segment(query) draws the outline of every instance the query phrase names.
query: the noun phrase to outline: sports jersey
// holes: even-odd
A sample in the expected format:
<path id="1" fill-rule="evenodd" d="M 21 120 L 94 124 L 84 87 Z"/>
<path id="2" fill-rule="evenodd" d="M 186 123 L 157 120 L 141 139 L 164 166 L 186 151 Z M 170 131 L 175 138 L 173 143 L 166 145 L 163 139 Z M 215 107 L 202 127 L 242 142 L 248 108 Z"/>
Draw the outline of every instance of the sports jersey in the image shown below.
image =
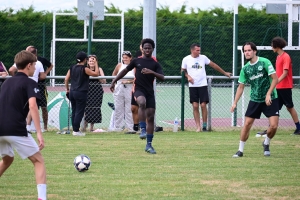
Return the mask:
<path id="1" fill-rule="evenodd" d="M 45 58 L 43 57 L 37 56 L 39 62 L 40 61 L 42 63 L 44 71 L 48 70 L 46 69 L 49 68 L 51 66 L 51 62 Z M 38 80 L 38 83 L 45 83 L 45 79 L 43 80 Z"/>
<path id="2" fill-rule="evenodd" d="M 266 95 L 271 85 L 272 79 L 269 75 L 276 73 L 273 66 L 269 60 L 265 58 L 261 57 L 256 57 L 258 58 L 256 62 L 252 64 L 250 62 L 246 63 L 246 65 L 242 67 L 240 74 L 240 76 L 238 82 L 242 84 L 244 84 L 248 83 L 251 85 L 250 100 L 256 102 L 264 102 L 265 100 Z M 275 88 L 271 94 L 271 99 L 273 99 L 277 98 L 277 93 Z"/>
<path id="3" fill-rule="evenodd" d="M 191 76 L 194 80 L 194 84 L 193 84 L 189 82 L 189 87 L 196 87 L 207 86 L 207 81 L 206 74 L 205 65 L 208 65 L 210 63 L 210 59 L 209 59 L 204 55 L 199 55 L 199 56 L 195 58 L 190 55 L 189 55 L 182 59 L 182 64 L 181 68 L 184 69 L 186 69 L 189 76 Z"/>
<path id="4" fill-rule="evenodd" d="M 155 76 L 152 74 L 142 74 L 141 72 L 143 68 L 146 68 L 151 70 L 157 73 L 162 74 L 163 74 L 162 68 L 161 65 L 152 58 L 135 58 L 137 59 L 133 59 L 130 64 L 126 67 L 128 71 L 131 71 L 134 67 L 135 69 L 135 74 L 134 85 L 134 89 L 140 89 L 147 92 L 151 95 L 154 95 L 153 84 Z"/>
<path id="5" fill-rule="evenodd" d="M 293 88 L 292 70 L 292 64 L 290 56 L 285 52 L 281 55 L 278 55 L 276 59 L 276 73 L 278 77 L 278 78 L 282 75 L 284 70 L 288 70 L 288 74 L 287 75 L 283 80 L 276 85 L 276 88 L 279 89 L 289 88 Z"/>
<path id="6" fill-rule="evenodd" d="M 40 95 L 37 83 L 28 77 L 25 73 L 17 72 L 16 75 L 8 79 L 4 82 L 2 86 L 2 90 L 0 94 L 0 136 L 28 136 L 26 125 L 26 118 L 28 114 L 29 110 L 29 105 L 28 100 L 33 97 L 40 99 Z"/>

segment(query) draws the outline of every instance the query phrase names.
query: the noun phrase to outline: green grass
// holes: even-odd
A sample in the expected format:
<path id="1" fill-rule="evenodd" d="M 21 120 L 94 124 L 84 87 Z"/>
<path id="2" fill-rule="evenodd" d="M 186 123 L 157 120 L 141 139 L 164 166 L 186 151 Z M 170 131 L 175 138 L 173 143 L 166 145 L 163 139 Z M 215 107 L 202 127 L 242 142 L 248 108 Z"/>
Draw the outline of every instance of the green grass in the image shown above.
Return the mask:
<path id="1" fill-rule="evenodd" d="M 239 140 L 239 131 L 232 132 L 211 132 L 207 133 L 181 132 L 176 133 L 168 132 L 155 133 L 153 145 L 157 151 L 157 155 L 150 155 L 144 152 L 145 142 L 138 139 L 138 135 L 128 135 L 121 133 L 107 133 L 89 134 L 85 137 L 74 137 L 70 135 L 58 135 L 52 132 L 45 133 L 46 148 L 42 151 L 46 161 L 48 185 L 48 199 L 108 199 L 212 199 L 300 199 L 300 162 L 299 158 L 300 144 L 300 137 L 291 135 L 286 131 L 279 131 L 270 144 L 271 157 L 264 157 L 261 144 L 263 139 L 254 137 L 256 132 L 252 132 L 246 144 L 243 158 L 232 158 L 233 154 L 237 152 Z M 23 161 L 17 155 L 14 163 L 0 179 L 0 199 L 36 199 L 36 185 L 34 179 L 33 165 L 27 160 Z M 92 165 L 89 171 L 82 173 L 77 172 L 73 166 L 73 159 L 80 153 L 88 155 L 92 161 Z"/>

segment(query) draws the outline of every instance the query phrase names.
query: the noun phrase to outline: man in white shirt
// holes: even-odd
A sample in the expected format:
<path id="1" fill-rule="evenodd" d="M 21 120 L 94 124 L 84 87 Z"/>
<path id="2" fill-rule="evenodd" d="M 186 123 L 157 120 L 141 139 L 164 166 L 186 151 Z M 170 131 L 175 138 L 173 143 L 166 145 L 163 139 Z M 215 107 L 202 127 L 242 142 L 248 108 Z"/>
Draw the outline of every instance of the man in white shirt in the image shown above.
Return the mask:
<path id="1" fill-rule="evenodd" d="M 209 58 L 204 55 L 200 55 L 201 48 L 199 44 L 193 43 L 190 47 L 191 54 L 183 58 L 182 63 L 182 71 L 184 71 L 189 84 L 190 103 L 192 104 L 193 108 L 193 113 L 195 122 L 197 127 L 196 132 L 200 132 L 201 130 L 200 122 L 199 103 L 200 102 L 201 109 L 202 113 L 203 126 L 202 131 L 207 131 L 207 108 L 206 104 L 210 102 L 209 101 L 207 86 L 207 79 L 206 74 L 205 65 L 209 65 L 209 66 L 223 74 L 229 78 L 232 73 L 226 72 L 215 63 L 210 60 Z"/>

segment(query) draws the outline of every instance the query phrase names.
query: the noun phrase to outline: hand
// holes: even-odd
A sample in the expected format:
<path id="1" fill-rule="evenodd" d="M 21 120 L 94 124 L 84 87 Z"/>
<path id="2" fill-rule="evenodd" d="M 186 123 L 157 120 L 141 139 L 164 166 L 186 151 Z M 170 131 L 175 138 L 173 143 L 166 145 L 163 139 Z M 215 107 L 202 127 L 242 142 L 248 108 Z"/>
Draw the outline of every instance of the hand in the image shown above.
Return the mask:
<path id="1" fill-rule="evenodd" d="M 39 150 L 42 150 L 44 147 L 44 140 L 41 132 L 38 132 L 37 135 L 38 142 L 39 148 Z"/>
<path id="2" fill-rule="evenodd" d="M 236 107 L 236 104 L 233 104 L 230 110 L 231 113 L 233 113 Z"/>
<path id="3" fill-rule="evenodd" d="M 272 96 L 267 94 L 265 100 L 266 105 L 269 106 L 270 106 L 272 102 L 271 97 Z"/>
<path id="4" fill-rule="evenodd" d="M 194 79 L 190 76 L 188 76 L 188 82 L 192 83 L 193 85 L 194 83 Z"/>
<path id="5" fill-rule="evenodd" d="M 224 75 L 228 77 L 229 78 L 230 78 L 232 74 L 229 72 L 225 72 L 225 74 Z"/>
<path id="6" fill-rule="evenodd" d="M 145 68 L 144 67 L 141 71 L 142 74 L 149 74 L 153 73 L 153 71 L 149 69 Z"/>
<path id="7" fill-rule="evenodd" d="M 111 93 L 112 92 L 114 92 L 115 87 L 115 83 L 113 81 L 110 86 Z"/>

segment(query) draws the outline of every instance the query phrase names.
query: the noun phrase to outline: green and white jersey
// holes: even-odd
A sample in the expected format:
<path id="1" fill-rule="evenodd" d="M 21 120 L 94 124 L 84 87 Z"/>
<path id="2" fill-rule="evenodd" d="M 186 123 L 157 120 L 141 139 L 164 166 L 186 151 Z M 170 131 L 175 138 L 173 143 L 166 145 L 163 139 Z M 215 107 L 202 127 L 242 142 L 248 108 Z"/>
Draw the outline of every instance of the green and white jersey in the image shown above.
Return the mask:
<path id="1" fill-rule="evenodd" d="M 262 57 L 258 57 L 257 62 L 256 62 L 252 64 L 249 62 L 245 64 L 241 70 L 240 75 L 238 82 L 242 84 L 250 83 L 251 87 L 250 100 L 256 102 L 264 102 L 265 100 L 266 95 L 270 87 L 272 80 L 273 79 L 269 76 L 272 74 L 276 73 L 274 68 L 271 62 L 267 59 Z M 277 92 L 275 88 L 271 95 L 271 99 L 273 100 L 273 99 L 277 98 Z"/>

